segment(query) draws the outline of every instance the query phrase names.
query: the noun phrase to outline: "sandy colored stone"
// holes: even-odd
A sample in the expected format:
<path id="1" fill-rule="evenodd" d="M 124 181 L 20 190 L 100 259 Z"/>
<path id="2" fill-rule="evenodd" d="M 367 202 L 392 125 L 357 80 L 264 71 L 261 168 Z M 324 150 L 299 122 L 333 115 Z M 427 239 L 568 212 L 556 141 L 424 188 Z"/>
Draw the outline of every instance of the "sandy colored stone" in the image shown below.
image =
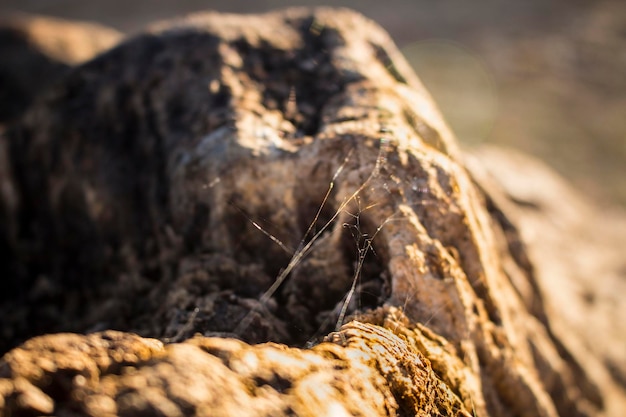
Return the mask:
<path id="1" fill-rule="evenodd" d="M 491 211 L 503 221 L 502 213 L 506 214 L 505 234 L 509 235 L 509 246 L 514 256 L 527 258 L 522 263 L 532 276 L 541 296 L 545 319 L 554 335 L 566 346 L 569 353 L 577 358 L 581 370 L 574 370 L 573 378 L 582 371 L 593 377 L 598 388 L 584 387 L 587 391 L 606 398 L 606 407 L 611 415 L 619 415 L 625 407 L 623 398 L 626 379 L 626 351 L 623 346 L 626 333 L 626 304 L 621 300 L 626 288 L 626 264 L 622 249 L 626 244 L 626 213 L 621 209 L 598 208 L 542 162 L 515 150 L 491 146 L 484 146 L 473 151 L 466 162 L 474 177 L 489 196 Z M 537 299 L 529 296 L 529 282 L 508 268 L 514 284 L 530 309 Z M 555 355 L 549 361 L 556 365 L 563 360 Z"/>
<path id="2" fill-rule="evenodd" d="M 112 331 L 85 336 L 62 334 L 37 337 L 6 355 L 1 362 L 0 385 L 5 403 L 2 415 L 18 415 L 32 411 L 44 414 L 77 412 L 82 415 L 157 415 L 172 416 L 195 415 L 306 416 L 329 415 L 343 416 L 418 415 L 470 416 L 460 399 L 433 371 L 429 362 L 419 351 L 388 329 L 353 321 L 329 336 L 328 340 L 306 351 L 273 343 L 251 346 L 233 339 L 195 337 L 185 342 L 163 346 L 160 342 Z M 381 310 L 375 314 L 402 317 L 401 311 Z"/>

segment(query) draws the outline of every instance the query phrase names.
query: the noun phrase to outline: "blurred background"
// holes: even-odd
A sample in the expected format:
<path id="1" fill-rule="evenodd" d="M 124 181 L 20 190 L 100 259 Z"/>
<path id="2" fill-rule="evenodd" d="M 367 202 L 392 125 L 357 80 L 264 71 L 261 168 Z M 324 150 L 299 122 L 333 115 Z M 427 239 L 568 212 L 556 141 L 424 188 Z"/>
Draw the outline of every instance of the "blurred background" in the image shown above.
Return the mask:
<path id="1" fill-rule="evenodd" d="M 622 0 L 583 1 L 507 0 L 482 0 L 471 2 L 463 0 L 343 0 L 331 4 L 356 9 L 380 24 L 390 33 L 435 99 L 463 146 L 493 143 L 509 145 L 540 157 L 565 176 L 582 192 L 601 205 L 626 205 L 626 2 Z M 191 0 L 155 0 L 149 1 L 121 0 L 1 0 L 0 9 L 1 17 L 15 11 L 98 22 L 131 34 L 153 21 L 208 9 L 226 12 L 259 12 L 290 6 L 320 4 L 312 1 L 262 0 L 230 0 L 226 2 Z"/>

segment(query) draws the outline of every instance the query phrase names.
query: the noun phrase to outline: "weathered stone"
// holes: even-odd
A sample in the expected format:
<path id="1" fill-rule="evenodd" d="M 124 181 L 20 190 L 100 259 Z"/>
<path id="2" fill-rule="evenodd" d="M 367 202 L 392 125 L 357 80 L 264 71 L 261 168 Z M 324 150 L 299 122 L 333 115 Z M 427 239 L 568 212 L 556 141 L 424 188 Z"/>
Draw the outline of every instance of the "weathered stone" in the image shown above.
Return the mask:
<path id="1" fill-rule="evenodd" d="M 486 186 L 467 174 L 460 151 L 424 89 L 386 35 L 377 25 L 348 10 L 295 10 L 256 16 L 204 14 L 158 25 L 74 70 L 0 137 L 2 208 L 2 306 L 4 351 L 29 336 L 56 331 L 87 332 L 115 328 L 172 343 L 162 347 L 156 341 L 122 333 L 44 336 L 6 354 L 0 366 L 0 387 L 10 411 L 46 413 L 52 400 L 55 412 L 78 409 L 87 414 L 203 415 L 209 407 L 214 415 L 304 415 L 429 415 L 572 416 L 615 415 L 625 397 L 621 386 L 607 374 L 600 349 L 591 368 L 575 346 L 585 334 L 560 332 L 530 259 L 522 236 Z M 38 378 L 45 367 L 70 370 L 48 375 L 63 388 L 50 391 Z M 100 346 L 107 337 L 121 342 L 98 353 L 83 347 L 84 355 L 71 359 L 76 346 Z M 55 357 L 29 370 L 28 346 Z M 217 335 L 270 344 L 253 346 Z M 349 314 L 356 320 L 333 333 Z M 47 340 L 65 344 L 58 355 Z"/>
<path id="2" fill-rule="evenodd" d="M 272 343 L 251 346 L 233 339 L 195 337 L 185 342 L 163 346 L 160 342 L 114 331 L 84 336 L 62 334 L 37 337 L 4 356 L 0 379 L 7 415 L 18 415 L 32 411 L 61 415 L 73 412 L 83 415 L 154 415 L 175 416 L 192 415 L 309 416 L 326 415 L 341 416 L 418 415 L 470 416 L 460 399 L 433 371 L 428 360 L 412 345 L 391 331 L 377 326 L 354 322 L 328 337 L 333 343 L 324 342 L 306 351 Z M 375 312 L 390 320 L 398 331 L 410 332 L 398 319 L 406 321 L 398 310 Z"/>
<path id="3" fill-rule="evenodd" d="M 97 24 L 84 22 L 74 22 L 53 18 L 16 14 L 0 18 L 0 101 L 0 125 L 16 119 L 45 88 L 60 78 L 73 66 L 81 63 L 116 44 L 123 37 L 116 31 Z"/>
<path id="4" fill-rule="evenodd" d="M 576 379 L 581 372 L 592 376 L 604 396 L 607 415 L 620 415 L 624 407 L 624 388 L 626 384 L 626 351 L 623 347 L 626 333 L 626 305 L 621 299 L 626 290 L 626 263 L 622 250 L 626 245 L 626 215 L 623 210 L 598 209 L 540 161 L 514 150 L 489 146 L 484 146 L 473 151 L 466 163 L 474 178 L 489 197 L 489 210 L 501 223 L 509 242 L 509 250 L 527 272 L 533 276 L 540 294 L 545 317 L 544 321 L 556 339 L 566 347 L 567 354 L 575 357 L 581 369 L 576 369 L 571 378 Z M 529 308 L 539 301 L 530 295 L 529 280 L 507 267 L 511 280 Z M 587 393 L 595 390 L 591 387 L 582 387 Z M 556 364 L 563 359 L 555 357 L 551 361 Z"/>

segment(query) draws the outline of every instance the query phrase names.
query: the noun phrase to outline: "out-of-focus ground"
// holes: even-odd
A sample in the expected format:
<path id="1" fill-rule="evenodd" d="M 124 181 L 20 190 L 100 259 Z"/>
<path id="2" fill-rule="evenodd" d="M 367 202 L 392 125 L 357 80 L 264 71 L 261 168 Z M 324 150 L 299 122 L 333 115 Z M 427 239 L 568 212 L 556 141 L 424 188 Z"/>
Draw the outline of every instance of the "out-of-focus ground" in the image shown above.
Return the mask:
<path id="1" fill-rule="evenodd" d="M 587 1 L 512 1 L 484 0 L 472 2 L 458 0 L 422 1 L 396 0 L 342 0 L 331 5 L 351 7 L 374 19 L 389 31 L 436 100 L 461 142 L 469 146 L 486 142 L 510 145 L 540 157 L 566 176 L 580 190 L 601 205 L 615 203 L 626 206 L 626 3 L 622 0 Z M 95 0 L 87 2 L 76 0 L 3 0 L 0 4 L 0 15 L 18 11 L 100 22 L 131 34 L 150 22 L 196 11 L 212 9 L 225 12 L 259 12 L 288 6 L 320 4 L 310 1 L 264 0 L 230 0 L 226 2 L 193 0 Z"/>

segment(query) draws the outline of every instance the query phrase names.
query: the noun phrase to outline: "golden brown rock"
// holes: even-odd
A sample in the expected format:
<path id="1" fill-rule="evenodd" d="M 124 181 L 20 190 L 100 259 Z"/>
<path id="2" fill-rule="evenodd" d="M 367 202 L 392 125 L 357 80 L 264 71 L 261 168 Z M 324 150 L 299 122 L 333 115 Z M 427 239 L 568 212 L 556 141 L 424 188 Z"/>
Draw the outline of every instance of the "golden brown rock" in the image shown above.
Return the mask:
<path id="1" fill-rule="evenodd" d="M 621 299 L 626 289 L 626 264 L 622 249 L 626 244 L 626 214 L 621 210 L 598 209 L 540 161 L 511 149 L 485 146 L 473 151 L 467 163 L 473 176 L 489 196 L 492 214 L 502 218 L 498 212 L 504 212 L 510 223 L 504 230 L 509 237 L 509 247 L 514 256 L 525 256 L 526 270 L 535 277 L 550 330 L 571 355 L 575 357 L 581 369 L 574 372 L 573 379 L 581 372 L 589 374 L 602 391 L 608 415 L 620 415 L 625 406 L 624 391 L 626 379 L 626 354 L 624 338 L 626 334 L 626 305 Z M 530 306 L 538 301 L 528 295 L 528 282 L 510 270 L 517 290 Z M 550 361 L 557 365 L 562 359 L 554 356 Z M 583 387 L 588 393 L 593 391 L 593 387 Z"/>
<path id="2" fill-rule="evenodd" d="M 86 414 L 213 415 L 384 415 L 577 416 L 614 415 L 625 399 L 619 380 L 608 375 L 602 362 L 591 368 L 561 328 L 544 295 L 521 235 L 485 185 L 480 188 L 466 170 L 460 151 L 424 89 L 384 32 L 373 23 L 346 9 L 293 10 L 256 16 L 202 14 L 157 26 L 76 69 L 0 138 L 8 169 L 0 170 L 3 193 L 11 196 L 1 207 L 3 255 L 4 350 L 31 336 L 59 330 L 85 332 L 116 328 L 173 343 L 164 345 L 124 333 L 41 337 L 7 353 L 0 369 L 5 404 L 27 413 L 60 413 L 65 407 Z M 43 365 L 29 366 L 28 346 L 37 346 L 35 356 L 45 358 L 49 339 L 66 346 L 51 359 L 52 369 L 71 369 L 50 376 L 65 388 L 51 391 L 37 381 Z M 248 343 L 273 342 L 255 347 L 226 337 L 237 337 Z M 99 350 L 108 337 L 120 344 Z M 355 320 L 333 334 L 350 314 Z"/>
<path id="3" fill-rule="evenodd" d="M 158 341 L 112 331 L 86 336 L 66 334 L 51 335 L 35 338 L 4 356 L 0 373 L 0 385 L 5 403 L 4 415 L 19 415 L 30 412 L 61 415 L 72 412 L 82 415 L 148 415 L 181 416 L 186 415 L 313 416 L 324 415 L 343 416 L 418 415 L 470 416 L 457 396 L 433 371 L 427 359 L 405 340 L 388 330 L 377 326 L 353 322 L 329 336 L 329 340 L 306 351 L 272 343 L 251 346 L 233 339 L 195 337 L 183 343 L 163 345 Z M 397 329 L 409 330 L 396 320 L 403 315 L 392 309 L 375 313 L 394 322 Z"/>

